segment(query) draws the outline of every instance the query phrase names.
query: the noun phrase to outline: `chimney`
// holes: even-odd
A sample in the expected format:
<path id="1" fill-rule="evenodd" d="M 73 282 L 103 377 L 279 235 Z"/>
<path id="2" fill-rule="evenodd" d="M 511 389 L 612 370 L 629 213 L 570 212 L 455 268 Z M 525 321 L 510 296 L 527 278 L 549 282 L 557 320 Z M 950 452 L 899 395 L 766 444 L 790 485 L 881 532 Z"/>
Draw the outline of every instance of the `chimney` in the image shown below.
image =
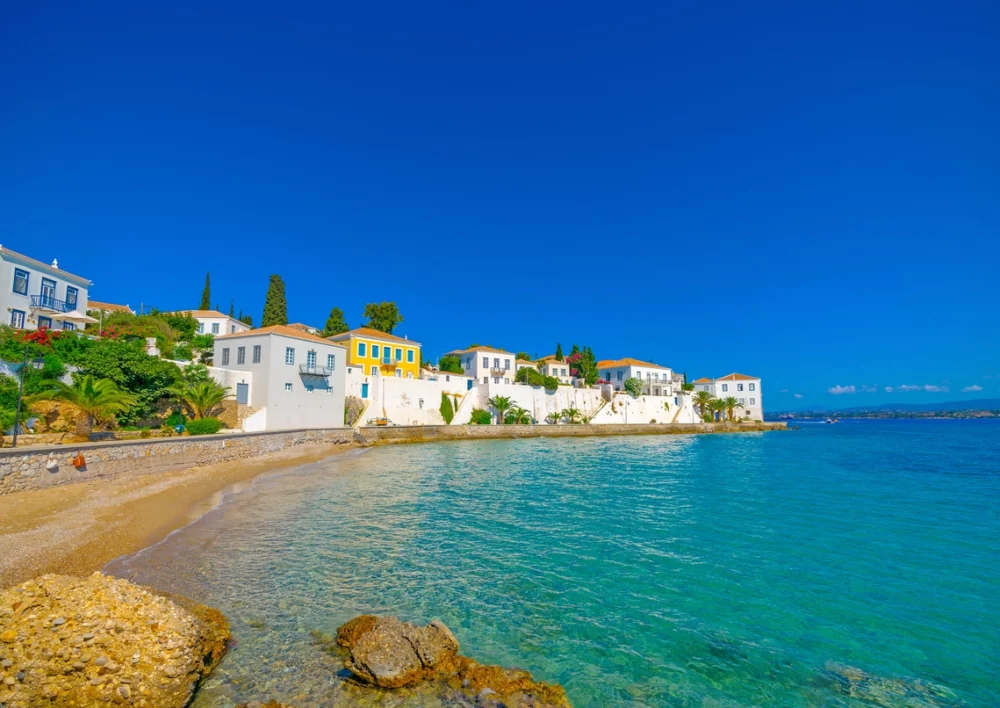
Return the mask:
<path id="1" fill-rule="evenodd" d="M 57 259 L 53 259 L 53 261 L 51 265 L 52 268 L 58 269 L 58 261 Z"/>

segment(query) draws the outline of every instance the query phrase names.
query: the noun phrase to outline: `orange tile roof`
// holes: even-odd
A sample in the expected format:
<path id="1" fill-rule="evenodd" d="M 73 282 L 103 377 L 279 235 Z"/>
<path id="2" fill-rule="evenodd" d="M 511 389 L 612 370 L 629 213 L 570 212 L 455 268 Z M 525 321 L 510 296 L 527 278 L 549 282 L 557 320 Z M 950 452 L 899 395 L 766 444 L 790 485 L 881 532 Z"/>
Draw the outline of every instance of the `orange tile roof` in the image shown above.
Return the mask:
<path id="1" fill-rule="evenodd" d="M 599 361 L 596 365 L 598 369 L 607 368 L 616 368 L 628 366 L 639 366 L 663 369 L 670 369 L 668 367 L 632 358 L 624 358 L 617 360 L 605 360 Z"/>
<path id="2" fill-rule="evenodd" d="M 132 312 L 131 308 L 126 305 L 121 305 L 97 301 L 90 298 L 88 301 L 87 309 L 94 310 L 99 310 L 107 312 Z"/>
<path id="3" fill-rule="evenodd" d="M 445 355 L 454 354 L 463 354 L 481 351 L 505 354 L 509 354 L 513 353 L 503 349 L 501 349 L 485 346 L 478 346 L 465 349 L 452 350 Z"/>
<path id="4" fill-rule="evenodd" d="M 338 341 L 355 337 L 362 337 L 404 343 L 416 346 L 421 346 L 418 342 L 367 327 L 359 327 L 337 335 L 327 338 L 333 341 Z"/>
<path id="5" fill-rule="evenodd" d="M 300 330 L 309 332 L 310 330 L 319 331 L 319 328 L 312 327 L 303 323 L 293 323 L 286 326 Z"/>
<path id="6" fill-rule="evenodd" d="M 187 314 L 195 318 L 211 318 L 234 319 L 236 318 L 231 318 L 227 315 L 215 310 L 179 310 L 170 314 Z"/>
<path id="7" fill-rule="evenodd" d="M 692 382 L 692 383 L 697 384 L 714 383 L 714 380 L 711 379 L 706 377 L 703 377 L 699 379 Z"/>
<path id="8" fill-rule="evenodd" d="M 311 341 L 329 345 L 342 346 L 323 338 L 286 325 L 275 325 L 246 331 L 216 336 L 216 340 L 273 334 L 307 341 Z"/>
<path id="9" fill-rule="evenodd" d="M 758 380 L 758 378 L 734 372 L 728 375 L 719 378 L 717 381 L 724 381 L 747 380 Z"/>
<path id="10" fill-rule="evenodd" d="M 516 364 L 524 364 L 534 366 L 536 366 L 536 362 L 534 362 L 527 360 L 520 359 L 516 359 Z"/>

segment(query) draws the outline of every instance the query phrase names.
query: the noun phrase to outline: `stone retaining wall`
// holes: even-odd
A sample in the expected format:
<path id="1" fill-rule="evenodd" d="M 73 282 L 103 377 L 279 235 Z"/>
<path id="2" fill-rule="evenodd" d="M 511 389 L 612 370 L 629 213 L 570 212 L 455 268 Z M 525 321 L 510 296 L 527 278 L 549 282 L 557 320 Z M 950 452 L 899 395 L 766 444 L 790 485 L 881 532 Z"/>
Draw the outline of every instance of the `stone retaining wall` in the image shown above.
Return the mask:
<path id="1" fill-rule="evenodd" d="M 9 449 L 0 449 L 0 495 L 93 479 L 166 472 L 239 459 L 257 458 L 299 445 L 308 444 L 344 445 L 355 442 L 355 432 L 349 429 L 287 431 L 266 433 L 248 433 L 126 441 Z M 86 458 L 86 466 L 78 471 L 71 462 L 78 452 Z M 50 461 L 55 462 L 53 470 L 48 468 Z"/>
<path id="2" fill-rule="evenodd" d="M 0 449 L 0 495 L 93 479 L 166 472 L 239 459 L 257 458 L 299 445 L 312 444 L 335 446 L 358 444 L 428 442 L 446 440 L 519 438 L 524 437 L 564 437 L 748 432 L 786 429 L 786 423 L 696 424 L 513 425 L 495 426 L 462 425 L 373 427 L 250 433 L 227 433 L 205 436 L 88 443 L 12 449 Z M 74 468 L 71 462 L 78 452 L 84 455 L 87 464 L 81 471 Z M 50 462 L 56 463 L 52 469 L 47 468 Z"/>

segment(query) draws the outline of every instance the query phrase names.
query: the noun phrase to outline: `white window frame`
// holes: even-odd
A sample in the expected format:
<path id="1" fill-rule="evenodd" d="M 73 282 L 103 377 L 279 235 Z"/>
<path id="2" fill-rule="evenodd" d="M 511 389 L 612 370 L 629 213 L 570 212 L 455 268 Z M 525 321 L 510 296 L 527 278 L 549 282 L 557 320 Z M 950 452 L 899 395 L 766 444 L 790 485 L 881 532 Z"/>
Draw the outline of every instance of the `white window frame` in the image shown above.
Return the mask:
<path id="1" fill-rule="evenodd" d="M 293 388 L 293 384 L 291 383 L 285 383 L 284 388 L 285 392 L 292 392 Z"/>
<path id="2" fill-rule="evenodd" d="M 261 362 L 261 350 L 262 349 L 261 345 L 254 345 L 252 353 L 252 363 L 256 364 Z"/>
<path id="3" fill-rule="evenodd" d="M 241 365 L 245 364 L 245 353 L 246 346 L 237 347 L 237 364 Z"/>
<path id="4" fill-rule="evenodd" d="M 222 366 L 227 366 L 230 362 L 230 348 L 227 347 L 222 349 L 222 363 L 221 361 Z"/>
<path id="5" fill-rule="evenodd" d="M 327 368 L 334 370 L 335 368 L 335 362 L 336 358 L 334 354 L 328 354 L 327 359 Z"/>
<path id="6" fill-rule="evenodd" d="M 295 349 L 292 347 L 285 347 L 285 365 L 294 365 L 295 361 Z"/>
<path id="7" fill-rule="evenodd" d="M 220 331 L 220 327 L 219 323 L 212 323 L 211 328 L 211 332 L 214 336 L 215 335 L 219 334 Z"/>
<path id="8" fill-rule="evenodd" d="M 27 296 L 30 288 L 30 271 L 20 268 L 14 267 L 14 274 L 12 284 L 12 291 L 13 293 Z M 23 292 L 17 289 L 17 283 L 18 273 L 24 273 L 24 287 Z"/>

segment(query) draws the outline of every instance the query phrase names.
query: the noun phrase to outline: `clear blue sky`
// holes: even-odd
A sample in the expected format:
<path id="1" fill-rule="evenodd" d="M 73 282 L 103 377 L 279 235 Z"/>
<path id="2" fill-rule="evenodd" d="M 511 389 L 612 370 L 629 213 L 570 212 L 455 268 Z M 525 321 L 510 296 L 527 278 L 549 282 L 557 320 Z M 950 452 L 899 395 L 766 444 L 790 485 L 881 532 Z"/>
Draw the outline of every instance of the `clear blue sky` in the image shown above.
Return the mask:
<path id="1" fill-rule="evenodd" d="M 342 307 L 354 327 L 367 300 L 396 300 L 406 319 L 397 332 L 421 341 L 431 357 L 475 341 L 547 355 L 557 342 L 590 344 L 599 356 L 650 358 L 696 377 L 739 371 L 763 377 L 768 409 L 1000 396 L 1000 8 L 993 2 L 696 3 L 350 4 L 158 3 L 5 4 L 0 30 L 0 243 L 93 279 L 92 298 L 167 309 L 197 306 L 206 269 L 212 273 L 214 299 L 260 316 L 269 273 L 286 280 L 290 319 L 322 326 L 331 307 Z"/>

